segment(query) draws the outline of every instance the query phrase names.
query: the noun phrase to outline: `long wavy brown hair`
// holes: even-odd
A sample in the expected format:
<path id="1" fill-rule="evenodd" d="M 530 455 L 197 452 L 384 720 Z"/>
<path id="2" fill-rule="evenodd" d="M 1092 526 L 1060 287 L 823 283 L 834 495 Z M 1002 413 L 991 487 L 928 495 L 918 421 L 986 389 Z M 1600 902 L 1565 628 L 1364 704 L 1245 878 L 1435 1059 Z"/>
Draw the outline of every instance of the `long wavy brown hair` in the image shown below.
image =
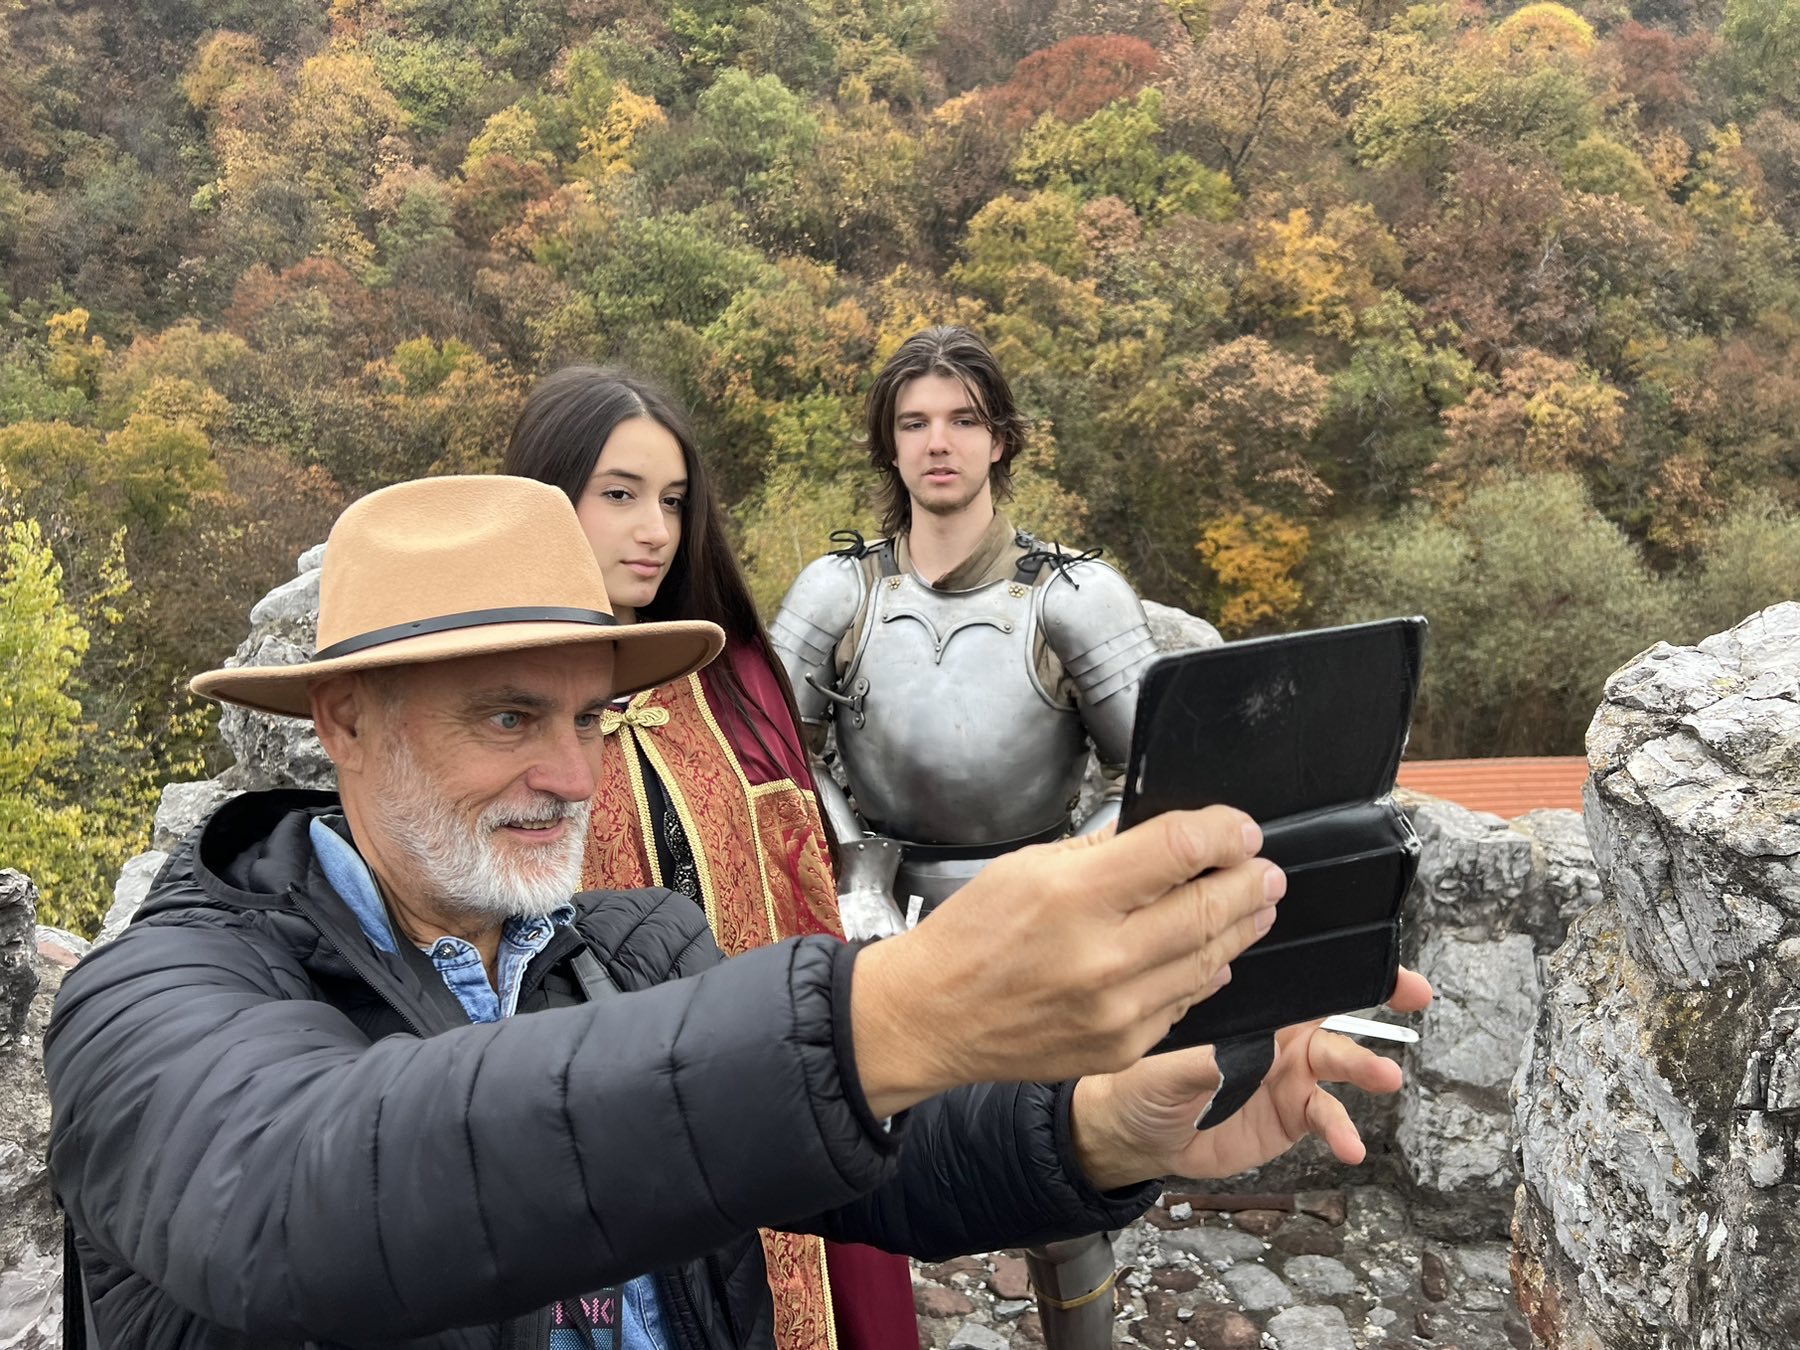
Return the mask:
<path id="1" fill-rule="evenodd" d="M 1024 446 L 1029 420 L 1019 412 L 1007 381 L 991 351 L 978 335 L 966 328 L 939 324 L 915 334 L 902 343 L 873 381 L 866 400 L 867 440 L 871 462 L 883 475 L 880 496 L 883 532 L 891 537 L 911 528 L 912 500 L 898 471 L 894 421 L 899 392 L 911 380 L 936 373 L 958 381 L 979 409 L 991 434 L 1001 443 L 1001 455 L 990 467 L 989 481 L 995 501 L 1005 500 L 1011 493 L 1011 463 Z"/>
<path id="2" fill-rule="evenodd" d="M 687 418 L 677 404 L 655 384 L 628 372 L 589 365 L 570 365 L 543 378 L 528 395 L 512 432 L 501 469 L 504 473 L 532 478 L 559 488 L 576 504 L 588 485 L 604 445 L 618 424 L 636 417 L 647 417 L 669 432 L 681 448 L 688 484 L 682 510 L 682 528 L 674 559 L 654 598 L 636 612 L 643 621 L 706 619 L 719 625 L 729 637 L 754 645 L 764 656 L 780 688 L 791 733 L 798 738 L 799 719 L 791 685 L 758 613 L 745 578 L 725 536 L 723 511 L 700 457 Z M 770 710 L 757 705 L 727 661 L 717 667 L 720 685 L 765 752 L 775 759 L 762 728 L 782 734 Z M 835 866 L 837 853 L 828 822 L 824 824 Z"/>

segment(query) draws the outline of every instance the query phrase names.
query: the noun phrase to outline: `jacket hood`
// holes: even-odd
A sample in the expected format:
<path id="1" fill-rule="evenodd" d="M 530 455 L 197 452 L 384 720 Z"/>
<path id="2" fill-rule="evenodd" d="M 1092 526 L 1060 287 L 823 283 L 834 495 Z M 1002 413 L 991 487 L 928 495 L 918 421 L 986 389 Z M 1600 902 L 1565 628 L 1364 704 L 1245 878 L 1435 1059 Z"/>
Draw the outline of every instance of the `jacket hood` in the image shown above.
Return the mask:
<path id="1" fill-rule="evenodd" d="M 247 792 L 224 803 L 175 849 L 153 883 L 137 918 L 173 909 L 200 907 L 232 909 L 286 907 L 289 888 L 306 878 L 315 861 L 309 831 L 312 818 L 342 809 L 336 793 L 297 789 Z"/>

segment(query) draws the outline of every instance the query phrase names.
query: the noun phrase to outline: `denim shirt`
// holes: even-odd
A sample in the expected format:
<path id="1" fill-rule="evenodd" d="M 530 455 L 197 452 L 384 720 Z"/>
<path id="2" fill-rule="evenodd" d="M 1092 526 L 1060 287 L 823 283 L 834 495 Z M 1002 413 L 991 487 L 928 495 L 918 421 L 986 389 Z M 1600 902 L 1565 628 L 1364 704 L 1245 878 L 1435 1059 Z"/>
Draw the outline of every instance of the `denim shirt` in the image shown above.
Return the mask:
<path id="1" fill-rule="evenodd" d="M 495 1022 L 516 1013 L 521 977 L 530 960 L 547 946 L 557 926 L 573 922 L 575 907 L 565 904 L 544 917 L 509 917 L 503 926 L 497 963 L 498 991 L 489 983 L 479 950 L 463 939 L 445 935 L 425 951 L 473 1023 Z M 399 952 L 384 905 L 371 872 L 353 845 L 335 827 L 344 817 L 314 817 L 308 830 L 319 864 L 336 892 L 343 898 L 371 943 L 387 953 Z M 557 1326 L 550 1331 L 550 1350 L 669 1350 L 653 1278 L 642 1275 L 625 1283 L 620 1290 L 619 1341 L 615 1344 L 610 1330 L 595 1328 L 591 1342 L 581 1330 Z M 582 1308 L 600 1300 L 580 1300 Z"/>

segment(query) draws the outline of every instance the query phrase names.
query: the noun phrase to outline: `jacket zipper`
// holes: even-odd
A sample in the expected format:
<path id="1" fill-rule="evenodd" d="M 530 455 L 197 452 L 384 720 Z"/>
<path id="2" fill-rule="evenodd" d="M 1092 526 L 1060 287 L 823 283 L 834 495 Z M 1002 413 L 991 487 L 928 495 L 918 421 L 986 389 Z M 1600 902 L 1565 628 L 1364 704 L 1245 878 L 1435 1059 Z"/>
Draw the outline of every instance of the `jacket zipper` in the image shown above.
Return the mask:
<path id="1" fill-rule="evenodd" d="M 298 910 L 307 917 L 326 944 L 343 959 L 373 992 L 403 1020 L 411 1031 L 421 1039 L 427 1039 L 431 1035 L 412 1014 L 385 991 L 376 973 L 369 968 L 359 956 L 353 955 L 307 912 L 303 905 Z"/>
<path id="2" fill-rule="evenodd" d="M 311 915 L 297 894 L 290 892 L 295 900 L 298 911 L 305 916 L 322 938 L 385 1004 L 390 1007 L 421 1041 L 431 1036 L 418 1020 L 383 988 L 383 983 L 359 956 L 352 955 L 330 932 Z M 500 1347 L 504 1350 L 547 1350 L 550 1336 L 550 1321 L 545 1311 L 541 1309 L 534 1313 L 500 1323 Z"/>

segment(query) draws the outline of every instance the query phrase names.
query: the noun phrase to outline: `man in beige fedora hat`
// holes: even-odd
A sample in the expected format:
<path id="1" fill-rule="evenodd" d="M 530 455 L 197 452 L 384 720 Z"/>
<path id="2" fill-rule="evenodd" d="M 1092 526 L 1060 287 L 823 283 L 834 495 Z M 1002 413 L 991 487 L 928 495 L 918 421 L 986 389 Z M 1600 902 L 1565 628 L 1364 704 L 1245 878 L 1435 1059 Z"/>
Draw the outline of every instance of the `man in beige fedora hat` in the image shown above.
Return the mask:
<path id="1" fill-rule="evenodd" d="M 318 654 L 296 668 L 213 670 L 194 682 L 208 696 L 312 719 L 339 772 L 340 793 L 249 792 L 222 807 L 172 855 L 132 926 L 68 975 L 46 1039 L 55 1187 L 70 1220 L 72 1344 L 141 1348 L 368 1346 L 732 1350 L 773 1344 L 759 1225 L 788 1227 L 934 1258 L 1116 1227 L 1152 1202 L 1162 1175 L 1223 1175 L 1263 1162 L 1312 1131 L 1350 1161 L 1362 1155 L 1355 1128 L 1322 1080 L 1393 1091 L 1399 1069 L 1314 1026 L 1292 1029 L 1260 1094 L 1226 1125 L 1196 1136 L 1192 1125 L 1218 1078 L 1206 1050 L 1139 1059 L 1185 1009 L 1223 981 L 1229 961 L 1266 928 L 1284 879 L 1256 854 L 1257 827 L 1228 808 L 1165 817 L 1119 837 L 1030 849 L 993 864 L 917 931 L 863 947 L 807 936 L 722 961 L 694 904 L 663 890 L 573 893 L 608 697 L 695 669 L 719 651 L 719 631 L 703 623 L 615 625 L 594 556 L 564 495 L 527 479 L 448 479 L 399 484 L 350 506 L 332 533 L 322 580 Z M 1418 1007 L 1429 990 L 1404 976 L 1394 1004 Z"/>

